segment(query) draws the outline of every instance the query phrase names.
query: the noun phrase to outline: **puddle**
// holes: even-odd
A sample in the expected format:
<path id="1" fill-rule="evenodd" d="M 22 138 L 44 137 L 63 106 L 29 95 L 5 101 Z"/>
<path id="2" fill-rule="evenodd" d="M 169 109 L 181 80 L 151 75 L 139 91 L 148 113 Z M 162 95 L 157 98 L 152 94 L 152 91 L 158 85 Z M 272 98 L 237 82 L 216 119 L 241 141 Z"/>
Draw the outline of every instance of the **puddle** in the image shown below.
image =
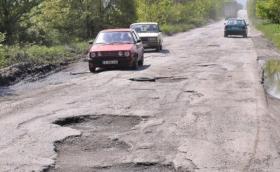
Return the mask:
<path id="1" fill-rule="evenodd" d="M 174 83 L 183 81 L 189 79 L 186 77 L 175 77 L 171 76 L 173 77 L 139 77 L 131 78 L 128 80 L 139 82 L 152 82 L 167 83 Z"/>
<path id="2" fill-rule="evenodd" d="M 272 96 L 276 98 L 280 99 L 280 60 L 268 60 L 264 66 L 264 86 L 267 93 Z"/>
<path id="3" fill-rule="evenodd" d="M 77 171 L 81 172 L 86 171 L 93 172 L 91 171 L 102 172 L 115 172 L 144 171 L 158 169 L 159 172 L 164 170 L 165 167 L 160 167 L 156 164 L 151 165 L 127 164 L 121 165 L 122 158 L 127 157 L 132 149 L 132 145 L 118 138 L 118 135 L 123 134 L 131 130 L 142 121 L 143 121 L 148 117 L 130 116 L 120 116 L 108 115 L 94 116 L 87 115 L 89 116 L 84 116 L 67 118 L 55 121 L 55 124 L 76 129 L 82 132 L 82 136 L 77 136 L 69 137 L 61 141 L 55 143 L 55 149 L 58 154 L 55 166 L 47 170 L 51 172 L 53 171 L 66 172 Z"/>

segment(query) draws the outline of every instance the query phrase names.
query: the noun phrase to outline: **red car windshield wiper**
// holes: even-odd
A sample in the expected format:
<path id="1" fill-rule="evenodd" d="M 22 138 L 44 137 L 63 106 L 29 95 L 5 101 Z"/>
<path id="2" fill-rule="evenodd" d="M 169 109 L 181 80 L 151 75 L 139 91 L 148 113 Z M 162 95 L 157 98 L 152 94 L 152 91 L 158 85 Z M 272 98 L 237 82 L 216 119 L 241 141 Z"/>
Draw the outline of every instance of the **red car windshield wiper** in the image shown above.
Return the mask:
<path id="1" fill-rule="evenodd" d="M 125 42 L 112 42 L 108 44 L 132 44 L 132 42 L 127 42 L 129 41 Z"/>

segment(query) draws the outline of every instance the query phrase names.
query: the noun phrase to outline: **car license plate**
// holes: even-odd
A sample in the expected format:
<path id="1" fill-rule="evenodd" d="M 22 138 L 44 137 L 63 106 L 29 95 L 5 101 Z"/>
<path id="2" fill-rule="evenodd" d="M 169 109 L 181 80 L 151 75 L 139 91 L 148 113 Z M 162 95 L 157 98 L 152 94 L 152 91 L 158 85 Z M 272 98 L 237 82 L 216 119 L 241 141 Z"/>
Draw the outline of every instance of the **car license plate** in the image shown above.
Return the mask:
<path id="1" fill-rule="evenodd" d="M 148 47 L 148 43 L 143 43 L 143 47 Z"/>
<path id="2" fill-rule="evenodd" d="M 239 30 L 239 28 L 237 27 L 232 27 L 232 30 Z"/>
<path id="3" fill-rule="evenodd" d="M 104 61 L 102 62 L 104 66 L 105 65 L 109 65 L 118 64 L 118 61 L 117 60 L 113 60 L 111 61 Z"/>

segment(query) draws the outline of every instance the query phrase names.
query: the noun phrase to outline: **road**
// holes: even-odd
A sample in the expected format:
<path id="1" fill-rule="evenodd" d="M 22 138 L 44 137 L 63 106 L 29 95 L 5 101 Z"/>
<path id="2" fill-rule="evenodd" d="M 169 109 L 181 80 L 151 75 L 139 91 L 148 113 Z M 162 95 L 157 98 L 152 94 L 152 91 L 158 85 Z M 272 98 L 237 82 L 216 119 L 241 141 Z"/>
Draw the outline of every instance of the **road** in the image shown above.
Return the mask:
<path id="1" fill-rule="evenodd" d="M 259 67 L 257 62 L 258 52 L 252 39 L 260 34 L 251 28 L 248 39 L 223 37 L 223 21 L 165 38 L 164 49 L 161 53 L 149 52 L 145 54 L 145 66 L 137 71 L 123 70 L 107 70 L 94 74 L 89 73 L 85 61 L 74 64 L 65 70 L 35 82 L 23 82 L 9 88 L 1 89 L 0 106 L 0 171 L 72 171 L 129 172 L 134 171 L 149 172 L 179 172 L 192 171 L 199 172 L 276 172 L 280 170 L 279 124 L 269 112 L 265 95 L 261 82 Z M 156 82 L 139 82 L 128 80 L 136 77 L 145 77 L 156 78 Z"/>

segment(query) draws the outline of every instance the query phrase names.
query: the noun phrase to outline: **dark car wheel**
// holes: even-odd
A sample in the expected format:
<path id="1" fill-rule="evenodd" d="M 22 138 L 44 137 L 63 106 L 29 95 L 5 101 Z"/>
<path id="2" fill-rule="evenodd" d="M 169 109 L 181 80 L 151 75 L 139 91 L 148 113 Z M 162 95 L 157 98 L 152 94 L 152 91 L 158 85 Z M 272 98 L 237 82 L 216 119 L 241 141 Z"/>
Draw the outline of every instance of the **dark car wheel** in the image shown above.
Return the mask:
<path id="1" fill-rule="evenodd" d="M 141 66 L 141 68 L 144 64 L 144 55 L 143 55 L 141 60 L 139 62 L 139 66 Z"/>
<path id="2" fill-rule="evenodd" d="M 93 73 L 97 72 L 96 71 L 96 66 L 91 62 L 89 62 L 89 71 Z"/>
<path id="3" fill-rule="evenodd" d="M 224 37 L 228 37 L 228 33 L 227 35 L 225 32 Z"/>
<path id="4" fill-rule="evenodd" d="M 249 36 L 246 34 L 247 33 L 243 34 L 243 38 L 247 38 Z"/>
<path id="5" fill-rule="evenodd" d="M 137 60 L 136 59 L 133 63 L 132 68 L 131 66 L 132 70 L 137 70 L 139 66 L 139 61 Z"/>
<path id="6" fill-rule="evenodd" d="M 162 45 L 159 45 L 156 49 L 157 52 L 160 52 L 162 49 Z"/>

